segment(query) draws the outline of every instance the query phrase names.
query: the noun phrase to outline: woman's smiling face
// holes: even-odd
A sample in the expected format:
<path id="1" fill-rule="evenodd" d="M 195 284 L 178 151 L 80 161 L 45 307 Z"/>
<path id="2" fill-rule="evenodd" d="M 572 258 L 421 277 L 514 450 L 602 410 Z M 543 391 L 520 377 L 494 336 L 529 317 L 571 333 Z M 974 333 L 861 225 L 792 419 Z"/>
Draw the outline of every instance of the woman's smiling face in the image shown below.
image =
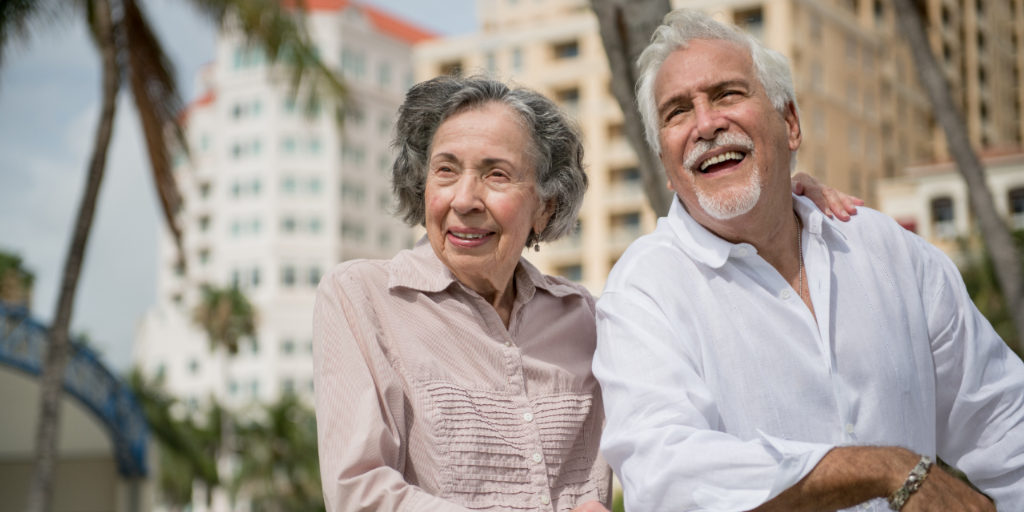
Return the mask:
<path id="1" fill-rule="evenodd" d="M 531 151 L 532 139 L 518 114 L 505 105 L 493 102 L 457 113 L 444 121 L 436 131 L 430 149 L 425 189 L 425 222 L 429 241 L 438 258 L 450 269 L 459 281 L 482 294 L 502 290 L 509 284 L 531 229 L 540 234 L 552 214 L 539 199 L 536 184 L 535 161 Z"/>

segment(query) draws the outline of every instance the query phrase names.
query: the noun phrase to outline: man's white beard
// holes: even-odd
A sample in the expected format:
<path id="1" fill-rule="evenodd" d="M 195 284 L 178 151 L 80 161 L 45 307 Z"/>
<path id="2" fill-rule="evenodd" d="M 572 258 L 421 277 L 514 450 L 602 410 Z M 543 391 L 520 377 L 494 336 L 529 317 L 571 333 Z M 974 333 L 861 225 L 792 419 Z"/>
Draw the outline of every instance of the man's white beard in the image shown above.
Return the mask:
<path id="1" fill-rule="evenodd" d="M 708 215 L 718 220 L 728 220 L 751 211 L 758 202 L 761 191 L 760 169 L 755 166 L 749 175 L 748 182 L 736 191 L 731 190 L 721 191 L 717 194 L 708 193 L 696 186 L 694 187 L 699 205 Z"/>
<path id="2" fill-rule="evenodd" d="M 696 173 L 700 172 L 697 168 L 700 159 L 708 152 L 719 147 L 731 145 L 744 147 L 748 158 L 752 158 L 754 144 L 751 138 L 743 134 L 727 132 L 717 135 L 713 140 L 701 140 L 689 151 L 684 159 L 684 167 L 691 173 L 692 185 L 701 208 L 710 216 L 718 220 L 728 220 L 749 212 L 757 204 L 761 191 L 760 169 L 754 163 L 747 183 L 740 188 L 735 194 L 729 194 L 730 190 L 724 191 L 718 196 L 703 191 L 697 185 Z"/>

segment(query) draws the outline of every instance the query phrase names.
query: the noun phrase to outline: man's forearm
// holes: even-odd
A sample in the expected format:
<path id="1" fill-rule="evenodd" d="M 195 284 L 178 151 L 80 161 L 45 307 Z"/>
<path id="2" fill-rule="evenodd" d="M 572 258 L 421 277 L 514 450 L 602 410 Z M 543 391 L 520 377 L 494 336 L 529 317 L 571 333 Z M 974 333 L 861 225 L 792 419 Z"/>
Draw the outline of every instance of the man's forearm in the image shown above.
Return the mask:
<path id="1" fill-rule="evenodd" d="M 909 450 L 893 447 L 837 447 L 828 452 L 803 479 L 771 500 L 756 508 L 751 512 L 836 510 L 851 507 L 874 498 L 886 497 L 901 485 L 920 457 Z"/>

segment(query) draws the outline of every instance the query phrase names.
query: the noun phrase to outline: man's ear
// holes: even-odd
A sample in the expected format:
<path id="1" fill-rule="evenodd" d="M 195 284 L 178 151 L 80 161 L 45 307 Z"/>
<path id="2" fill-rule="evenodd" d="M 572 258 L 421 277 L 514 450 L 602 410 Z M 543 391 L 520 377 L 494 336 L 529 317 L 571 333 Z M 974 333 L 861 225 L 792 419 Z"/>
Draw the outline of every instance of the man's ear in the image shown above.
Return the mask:
<path id="1" fill-rule="evenodd" d="M 802 140 L 802 134 L 799 116 L 794 102 L 788 102 L 783 115 L 787 128 L 787 137 L 789 149 L 794 152 L 800 147 Z"/>

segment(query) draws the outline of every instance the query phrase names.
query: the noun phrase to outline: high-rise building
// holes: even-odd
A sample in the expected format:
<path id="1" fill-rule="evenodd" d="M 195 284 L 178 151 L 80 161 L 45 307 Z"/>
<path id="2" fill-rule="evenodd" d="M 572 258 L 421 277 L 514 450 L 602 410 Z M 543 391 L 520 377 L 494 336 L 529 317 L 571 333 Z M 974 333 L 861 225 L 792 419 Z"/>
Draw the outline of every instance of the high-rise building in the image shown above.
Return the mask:
<path id="1" fill-rule="evenodd" d="M 917 83 L 915 67 L 889 0 L 674 0 L 672 6 L 702 9 L 722 20 L 739 25 L 791 59 L 804 139 L 798 157 L 798 167 L 831 185 L 866 199 L 869 206 L 879 207 L 875 184 L 881 179 L 902 175 L 905 167 L 948 160 L 943 133 L 933 119 L 927 98 Z M 591 183 L 581 215 L 581 231 L 574 237 L 528 256 L 544 271 L 577 279 L 597 294 L 610 267 L 633 238 L 653 228 L 655 218 L 644 197 L 634 154 L 623 134 L 621 112 L 609 89 L 610 74 L 595 16 L 586 0 L 477 0 L 481 30 L 471 35 L 431 40 L 416 47 L 417 80 L 444 73 L 489 74 L 536 89 L 554 99 L 578 119 L 585 137 L 587 168 Z M 933 52 L 939 56 L 963 112 L 975 147 L 984 151 L 1020 148 L 1024 142 L 1024 45 L 1024 0 L 928 0 L 916 3 L 926 19 Z"/>
<path id="2" fill-rule="evenodd" d="M 344 0 L 307 1 L 307 23 L 319 55 L 328 67 L 340 71 L 347 87 L 343 122 L 338 124 L 332 100 L 322 97 L 310 103 L 302 88 L 294 95 L 287 67 L 271 63 L 235 29 L 228 25 L 218 34 L 215 60 L 204 69 L 201 79 L 202 94 L 182 115 L 192 155 L 177 160 L 175 170 L 185 203 L 178 217 L 183 231 L 184 264 L 179 264 L 178 253 L 168 235 L 161 240 L 157 305 L 145 316 L 136 340 L 135 360 L 146 375 L 162 377 L 169 391 L 196 408 L 211 396 L 232 407 L 255 401 L 269 401 L 286 392 L 312 397 L 311 332 L 315 289 L 322 275 L 339 261 L 354 258 L 386 258 L 414 243 L 414 233 L 391 213 L 390 169 L 393 158 L 389 145 L 396 111 L 413 79 L 411 46 L 433 35 L 375 8 Z M 257 335 L 254 343 L 244 342 L 234 357 L 211 351 L 207 338 L 191 320 L 204 284 L 239 287 L 257 308 Z"/>

